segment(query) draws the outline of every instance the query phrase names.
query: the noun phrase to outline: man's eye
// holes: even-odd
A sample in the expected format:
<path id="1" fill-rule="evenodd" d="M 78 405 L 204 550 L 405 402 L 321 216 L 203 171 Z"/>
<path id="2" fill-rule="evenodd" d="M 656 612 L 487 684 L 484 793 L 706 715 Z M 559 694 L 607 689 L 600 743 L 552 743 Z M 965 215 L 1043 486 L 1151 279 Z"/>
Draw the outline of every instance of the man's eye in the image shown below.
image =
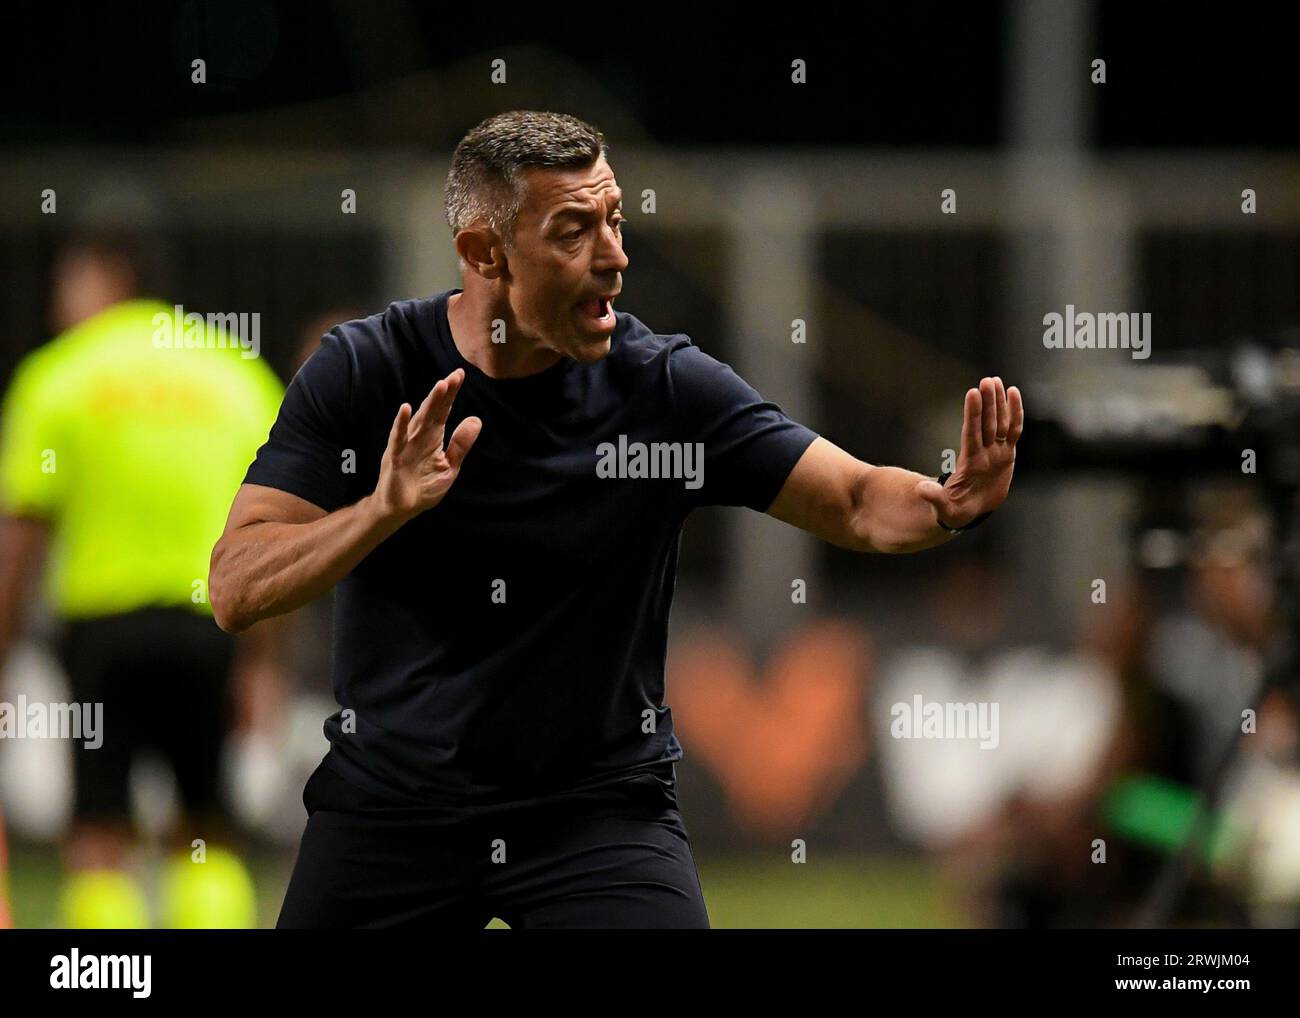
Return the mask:
<path id="1" fill-rule="evenodd" d="M 582 227 L 562 235 L 562 239 L 567 240 L 575 240 L 583 234 L 584 230 Z"/>

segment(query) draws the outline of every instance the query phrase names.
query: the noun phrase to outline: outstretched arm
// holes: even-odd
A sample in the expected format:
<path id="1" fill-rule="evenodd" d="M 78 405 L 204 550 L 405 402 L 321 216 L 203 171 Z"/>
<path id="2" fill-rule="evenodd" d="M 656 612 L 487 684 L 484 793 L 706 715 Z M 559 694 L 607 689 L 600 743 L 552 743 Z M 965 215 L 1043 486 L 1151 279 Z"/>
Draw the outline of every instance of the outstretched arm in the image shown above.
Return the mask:
<path id="1" fill-rule="evenodd" d="M 942 488 L 934 478 L 897 467 L 877 466 L 862 462 L 823 438 L 818 438 L 799 460 L 767 513 L 838 546 L 862 552 L 898 553 L 915 552 L 945 543 L 954 536 L 937 522 L 957 529 L 1001 505 L 1009 491 L 1015 456 L 1015 446 L 1023 429 L 1024 411 L 1018 388 L 1004 389 L 1001 378 L 987 377 L 966 393 L 960 451 L 953 474 Z"/>

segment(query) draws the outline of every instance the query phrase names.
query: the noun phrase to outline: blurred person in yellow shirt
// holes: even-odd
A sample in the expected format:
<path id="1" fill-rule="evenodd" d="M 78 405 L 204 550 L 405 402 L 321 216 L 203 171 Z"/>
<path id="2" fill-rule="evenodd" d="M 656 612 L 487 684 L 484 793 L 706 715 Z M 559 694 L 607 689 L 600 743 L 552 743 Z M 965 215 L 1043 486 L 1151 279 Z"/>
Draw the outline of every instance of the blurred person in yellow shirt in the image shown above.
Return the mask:
<path id="1" fill-rule="evenodd" d="M 207 600 L 207 559 L 223 527 L 226 507 L 276 415 L 284 387 L 245 337 L 142 294 L 151 249 L 124 232 L 99 232 L 72 240 L 55 262 L 52 312 L 58 336 L 19 362 L 0 408 L 0 666 L 22 627 L 26 581 L 40 572 L 44 597 L 60 624 L 56 644 L 72 691 L 69 709 L 100 729 L 90 738 L 73 738 L 75 818 L 65 851 L 69 874 L 61 900 L 62 924 L 69 927 L 252 926 L 257 912 L 252 882 L 238 855 L 220 844 L 231 840 L 218 778 L 237 662 L 264 676 L 266 643 L 239 646 L 216 626 Z M 158 752 L 171 766 L 186 817 L 175 837 L 183 846 L 162 874 L 158 915 L 127 861 L 133 836 L 129 792 L 131 766 L 143 749 Z M 5 699 L 19 699 L 23 691 L 10 688 Z"/>

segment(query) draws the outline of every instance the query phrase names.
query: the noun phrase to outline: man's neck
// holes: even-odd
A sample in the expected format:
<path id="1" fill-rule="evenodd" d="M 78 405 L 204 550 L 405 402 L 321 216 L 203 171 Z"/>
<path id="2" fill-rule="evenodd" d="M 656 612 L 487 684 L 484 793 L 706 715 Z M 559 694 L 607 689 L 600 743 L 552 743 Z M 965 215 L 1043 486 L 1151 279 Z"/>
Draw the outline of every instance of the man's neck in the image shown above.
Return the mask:
<path id="1" fill-rule="evenodd" d="M 466 291 L 450 296 L 447 312 L 452 341 L 464 359 L 492 378 L 519 378 L 539 373 L 555 365 L 563 356 L 557 352 L 537 346 L 535 341 L 519 335 L 508 307 L 498 308 L 488 301 L 474 299 Z M 492 322 L 499 319 L 506 323 L 506 342 L 492 343 Z"/>

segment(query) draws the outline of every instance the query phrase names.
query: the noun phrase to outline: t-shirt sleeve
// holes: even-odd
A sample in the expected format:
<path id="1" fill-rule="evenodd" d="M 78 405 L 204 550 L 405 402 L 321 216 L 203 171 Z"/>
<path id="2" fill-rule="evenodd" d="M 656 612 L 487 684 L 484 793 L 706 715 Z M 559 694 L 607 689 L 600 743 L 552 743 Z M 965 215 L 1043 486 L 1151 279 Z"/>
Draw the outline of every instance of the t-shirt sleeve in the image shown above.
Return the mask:
<path id="1" fill-rule="evenodd" d="M 0 511 L 7 515 L 26 516 L 48 519 L 57 515 L 64 496 L 64 474 L 59 472 L 57 456 L 65 449 L 64 401 L 55 390 L 48 359 L 43 349 L 29 355 L 19 364 L 0 409 Z"/>
<path id="2" fill-rule="evenodd" d="M 282 489 L 331 512 L 351 503 L 350 481 L 353 475 L 345 471 L 345 452 L 350 448 L 349 429 L 353 368 L 348 348 L 335 329 L 323 337 L 322 342 L 292 378 L 268 436 L 245 475 L 243 482 Z"/>
<path id="3" fill-rule="evenodd" d="M 701 443 L 703 456 L 702 485 L 686 493 L 694 505 L 745 506 L 763 513 L 770 507 L 800 457 L 818 436 L 814 431 L 788 417 L 779 405 L 766 400 L 730 367 L 688 343 L 671 352 L 669 366 L 677 428 L 685 442 Z"/>

